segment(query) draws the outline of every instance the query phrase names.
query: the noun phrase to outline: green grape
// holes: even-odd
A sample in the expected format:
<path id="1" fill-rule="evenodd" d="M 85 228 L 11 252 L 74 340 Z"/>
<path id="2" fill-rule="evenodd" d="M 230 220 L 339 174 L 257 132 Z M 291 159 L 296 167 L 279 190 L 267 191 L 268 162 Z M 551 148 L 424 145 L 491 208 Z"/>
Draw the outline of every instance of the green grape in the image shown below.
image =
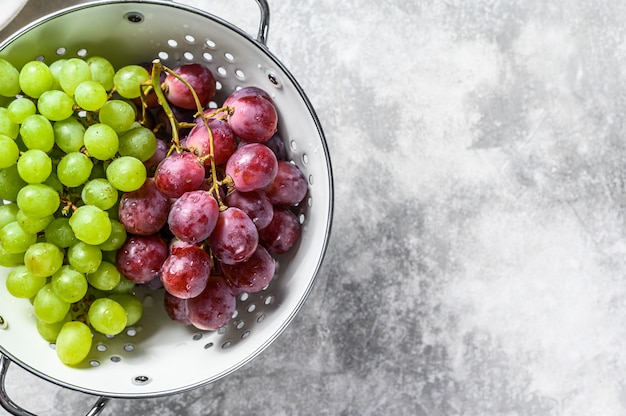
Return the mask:
<path id="1" fill-rule="evenodd" d="M 59 90 L 50 90 L 41 94 L 37 103 L 37 108 L 40 114 L 52 121 L 58 121 L 66 119 L 74 114 L 74 99 L 69 95 L 63 91 Z"/>
<path id="2" fill-rule="evenodd" d="M 89 126 L 86 130 L 84 136 L 84 145 L 91 157 L 101 160 L 107 160 L 113 158 L 118 151 L 119 141 L 117 134 L 110 126 L 100 123 Z"/>
<path id="3" fill-rule="evenodd" d="M 150 129 L 140 126 L 127 131 L 119 136 L 119 153 L 123 156 L 131 156 L 136 158 L 143 162 L 145 162 L 153 156 L 157 147 L 157 143 L 155 135 Z"/>
<path id="4" fill-rule="evenodd" d="M 0 95 L 7 97 L 13 97 L 21 92 L 21 88 L 19 82 L 19 73 L 18 69 L 13 66 L 9 61 L 0 58 Z"/>
<path id="5" fill-rule="evenodd" d="M 61 300 L 70 303 L 74 303 L 79 301 L 87 294 L 88 286 L 87 280 L 84 274 L 78 271 L 70 265 L 63 265 L 56 273 L 52 275 L 50 282 L 55 293 Z"/>
<path id="6" fill-rule="evenodd" d="M 150 81 L 150 75 L 146 69 L 138 65 L 128 65 L 117 70 L 114 77 L 114 85 L 118 93 L 123 97 L 129 99 L 139 98 L 141 91 L 141 84 Z"/>
<path id="7" fill-rule="evenodd" d="M 102 261 L 100 265 L 96 271 L 92 273 L 88 273 L 86 276 L 88 281 L 91 286 L 99 290 L 105 291 L 109 291 L 115 288 L 120 283 L 121 275 L 115 265 L 107 261 Z"/>
<path id="8" fill-rule="evenodd" d="M 43 217 L 31 217 L 26 215 L 23 211 L 19 210 L 16 218 L 18 223 L 24 231 L 31 233 L 36 234 L 44 230 L 46 226 L 55 218 L 51 215 Z"/>
<path id="9" fill-rule="evenodd" d="M 15 100 L 15 97 L 7 97 L 0 95 L 0 107 L 8 107 L 8 106 L 11 102 Z"/>
<path id="10" fill-rule="evenodd" d="M 77 270 L 83 273 L 92 273 L 96 271 L 101 264 L 103 255 L 101 250 L 98 246 L 90 245 L 81 241 L 80 241 L 69 247 L 67 254 L 68 262 Z"/>
<path id="11" fill-rule="evenodd" d="M 131 326 L 138 322 L 142 316 L 143 312 L 143 306 L 141 301 L 135 296 L 131 294 L 113 294 L 108 297 L 121 305 L 126 312 L 127 320 L 126 326 Z"/>
<path id="12" fill-rule="evenodd" d="M 96 178 L 88 181 L 84 186 L 81 192 L 81 198 L 84 203 L 89 205 L 93 205 L 103 210 L 107 210 L 114 207 L 118 199 L 118 192 L 105 178 Z"/>
<path id="13" fill-rule="evenodd" d="M 119 205 L 120 201 L 118 198 L 118 200 L 114 206 L 107 210 L 107 214 L 108 213 L 111 220 L 118 220 L 119 222 Z"/>
<path id="14" fill-rule="evenodd" d="M 103 257 L 103 261 L 106 261 L 111 263 L 114 264 L 116 263 L 116 259 L 117 251 L 108 251 L 102 250 L 102 245 L 98 246 L 101 248 Z M 114 290 L 116 289 L 112 289 L 112 291 Z M 122 277 L 123 279 L 123 274 Z"/>
<path id="15" fill-rule="evenodd" d="M 34 312 L 37 318 L 42 321 L 48 323 L 58 322 L 64 319 L 70 309 L 70 303 L 64 301 L 57 296 L 49 282 L 40 289 L 34 298 L 33 303 Z"/>
<path id="16" fill-rule="evenodd" d="M 123 275 L 121 275 L 120 281 L 117 286 L 110 291 L 113 294 L 129 294 L 136 285 L 135 283 L 128 279 Z M 105 252 L 111 256 L 110 262 L 115 262 L 116 251 L 109 252 Z"/>
<path id="17" fill-rule="evenodd" d="M 17 162 L 18 173 L 23 180 L 28 183 L 41 183 L 45 181 L 52 172 L 52 161 L 46 152 L 38 149 L 30 149 L 23 153 Z"/>
<path id="18" fill-rule="evenodd" d="M 45 237 L 47 241 L 61 248 L 67 248 L 77 243 L 78 241 L 69 223 L 69 218 L 65 217 L 60 217 L 58 218 L 54 218 L 46 227 L 44 231 Z"/>
<path id="19" fill-rule="evenodd" d="M 112 230 L 110 236 L 105 242 L 100 245 L 100 249 L 104 251 L 113 251 L 119 249 L 123 245 L 126 240 L 127 236 L 127 232 L 124 226 L 117 220 L 111 219 Z"/>
<path id="20" fill-rule="evenodd" d="M 72 321 L 71 313 L 67 313 L 63 320 L 53 323 L 48 323 L 38 320 L 36 325 L 39 335 L 46 341 L 51 343 L 55 343 L 58 336 L 64 324 L 68 322 Z"/>
<path id="21" fill-rule="evenodd" d="M 25 64 L 20 71 L 19 76 L 19 84 L 23 93 L 34 98 L 39 98 L 42 93 L 51 89 L 54 81 L 52 73 L 49 67 L 44 62 L 38 61 L 30 61 Z"/>
<path id="22" fill-rule="evenodd" d="M 83 81 L 91 80 L 91 72 L 87 63 L 83 60 L 79 58 L 70 58 L 65 61 L 59 76 L 59 82 L 62 89 L 69 95 L 73 96 L 76 88 Z"/>
<path id="23" fill-rule="evenodd" d="M 0 229 L 0 242 L 5 250 L 10 253 L 17 254 L 26 252 L 29 247 L 37 241 L 37 234 L 35 233 L 25 231 L 16 220 L 6 225 Z"/>
<path id="24" fill-rule="evenodd" d="M 0 169 L 8 168 L 14 165 L 18 162 L 20 149 L 14 140 L 6 136 L 0 134 Z"/>
<path id="25" fill-rule="evenodd" d="M 63 185 L 58 178 L 56 172 L 52 172 L 44 182 L 44 183 L 52 188 L 58 193 L 60 194 L 64 192 L 64 187 Z"/>
<path id="26" fill-rule="evenodd" d="M 51 123 L 47 118 L 40 114 L 33 114 L 35 115 L 28 116 L 22 123 L 19 129 L 19 132 L 25 145 L 29 149 L 38 149 L 47 153 L 53 148 L 55 141 L 53 128 Z"/>
<path id="27" fill-rule="evenodd" d="M 15 267 L 23 264 L 24 258 L 24 253 L 11 253 L 6 251 L 1 241 L 0 242 L 0 265 L 4 267 Z"/>
<path id="28" fill-rule="evenodd" d="M 8 108 L 4 107 L 0 107 L 0 135 L 3 135 L 15 140 L 18 136 L 21 127 L 10 119 Z"/>
<path id="29" fill-rule="evenodd" d="M 68 366 L 76 366 L 85 360 L 91 351 L 93 335 L 88 325 L 79 321 L 71 321 L 64 324 L 57 337 L 56 342 L 56 352 L 59 359 L 62 363 Z"/>
<path id="30" fill-rule="evenodd" d="M 89 322 L 95 330 L 105 335 L 115 335 L 123 331 L 127 323 L 127 317 L 124 308 L 117 302 L 109 298 L 106 297 L 102 298 L 96 299 L 90 307 L 88 313 Z"/>
<path id="31" fill-rule="evenodd" d="M 36 242 L 27 249 L 24 255 L 24 263 L 30 272 L 38 276 L 43 276 L 47 277 L 53 275 L 63 265 L 64 253 L 61 249 L 51 243 L 43 242 Z"/>
<path id="32" fill-rule="evenodd" d="M 126 101 L 113 99 L 113 100 L 108 101 L 103 105 L 98 114 L 99 120 L 100 122 L 109 126 L 118 133 L 124 132 L 132 128 L 135 122 L 136 115 L 136 111 L 133 105 Z"/>
<path id="33" fill-rule="evenodd" d="M 8 292 L 15 297 L 20 298 L 31 298 L 37 295 L 40 289 L 44 287 L 47 282 L 47 278 L 42 276 L 35 276 L 27 269 L 25 265 L 20 265 L 13 269 L 8 275 L 6 281 L 6 287 Z"/>
<path id="34" fill-rule="evenodd" d="M 45 217 L 54 214 L 60 206 L 60 196 L 54 188 L 44 184 L 27 184 L 18 192 L 16 200 L 19 208 L 23 211 L 25 215 L 32 217 Z"/>
<path id="35" fill-rule="evenodd" d="M 107 102 L 108 96 L 107 92 L 103 86 L 99 82 L 88 80 L 90 81 L 84 81 L 77 86 L 74 93 L 74 98 L 77 104 L 83 109 L 87 111 L 97 111 Z"/>
<path id="36" fill-rule="evenodd" d="M 75 117 L 71 117 L 54 123 L 53 128 L 54 135 L 57 146 L 66 153 L 79 152 L 84 145 L 84 136 L 85 128 L 81 122 Z"/>
<path id="37" fill-rule="evenodd" d="M 19 211 L 19 207 L 15 204 L 7 204 L 3 205 L 0 205 L 0 229 L 7 224 L 12 222 L 17 221 L 17 214 Z"/>
<path id="38" fill-rule="evenodd" d="M 86 61 L 89 66 L 92 76 L 92 80 L 93 80 L 99 83 L 104 87 L 106 91 L 110 91 L 113 87 L 113 79 L 115 74 L 115 70 L 113 66 L 108 59 L 98 56 L 91 56 Z"/>
<path id="39" fill-rule="evenodd" d="M 141 188 L 147 177 L 147 172 L 144 164 L 139 159 L 129 156 L 122 156 L 112 161 L 106 169 L 106 175 L 109 182 L 117 189 L 123 192 L 131 192 Z"/>
<path id="40" fill-rule="evenodd" d="M 98 245 L 104 243 L 110 236 L 112 229 L 111 221 L 107 213 L 99 208 L 92 205 L 82 205 L 74 212 L 70 218 L 69 223 L 77 238 L 85 243 L 93 245 Z"/>
<path id="41" fill-rule="evenodd" d="M 91 180 L 96 179 L 105 179 L 106 176 L 105 171 L 105 164 L 107 164 L 107 162 L 103 161 L 94 160 L 94 167 L 92 170 L 92 174 L 91 174 L 89 179 Z"/>
<path id="42" fill-rule="evenodd" d="M 91 173 L 94 164 L 88 156 L 80 152 L 71 152 L 62 157 L 57 166 L 57 177 L 62 184 L 69 187 L 77 187 L 85 183 L 88 179 Z"/>
<path id="43" fill-rule="evenodd" d="M 13 123 L 17 124 L 21 124 L 25 119 L 27 117 L 36 113 L 37 109 L 35 103 L 30 99 L 25 97 L 21 97 L 16 99 L 9 104 L 7 108 L 7 113 L 9 118 Z"/>
<path id="44" fill-rule="evenodd" d="M 62 89 L 60 85 L 60 75 L 62 71 L 62 68 L 66 61 L 66 59 L 60 59 L 56 61 L 55 61 L 49 65 L 49 67 L 53 77 L 53 83 L 51 88 L 49 89 L 61 90 L 63 90 Z"/>
<path id="45" fill-rule="evenodd" d="M 17 170 L 17 164 L 0 170 L 0 198 L 6 201 L 16 201 L 19 191 L 28 184 L 21 178 Z"/>

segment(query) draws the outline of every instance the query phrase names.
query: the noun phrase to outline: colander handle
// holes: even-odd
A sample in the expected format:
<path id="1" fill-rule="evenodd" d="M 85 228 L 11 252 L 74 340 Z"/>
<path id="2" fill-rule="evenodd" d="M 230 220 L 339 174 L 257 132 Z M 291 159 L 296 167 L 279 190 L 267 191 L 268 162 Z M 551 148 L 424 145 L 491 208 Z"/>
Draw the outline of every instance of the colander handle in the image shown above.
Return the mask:
<path id="1" fill-rule="evenodd" d="M 270 13 L 269 6 L 266 0 L 256 0 L 259 6 L 260 10 L 260 22 L 257 36 L 257 40 L 264 45 L 267 45 L 267 38 L 269 29 L 269 25 Z"/>
<path id="2" fill-rule="evenodd" d="M 269 6 L 267 0 L 255 0 L 259 6 L 260 12 L 260 21 L 257 36 L 257 41 L 266 46 L 267 46 L 267 39 L 269 28 L 270 11 Z"/>
<path id="3" fill-rule="evenodd" d="M 36 416 L 36 415 L 22 408 L 18 405 L 14 403 L 12 399 L 7 394 L 5 386 L 5 380 L 11 360 L 1 353 L 0 354 L 0 405 L 11 414 L 17 416 Z M 99 397 L 96 403 L 92 407 L 86 416 L 95 416 L 101 413 L 109 400 L 107 397 Z"/>

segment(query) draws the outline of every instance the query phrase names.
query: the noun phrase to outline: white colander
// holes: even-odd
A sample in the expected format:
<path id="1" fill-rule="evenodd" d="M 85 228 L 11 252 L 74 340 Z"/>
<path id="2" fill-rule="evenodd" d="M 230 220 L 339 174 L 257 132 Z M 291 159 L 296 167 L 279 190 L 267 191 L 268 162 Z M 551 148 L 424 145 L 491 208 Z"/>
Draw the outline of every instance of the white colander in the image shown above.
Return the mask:
<path id="1" fill-rule="evenodd" d="M 31 305 L 28 300 L 16 299 L 7 293 L 4 283 L 9 270 L 0 268 L 0 405 L 16 416 L 31 414 L 14 403 L 6 393 L 4 380 L 10 363 L 16 363 L 39 377 L 63 387 L 99 396 L 89 415 L 99 414 L 109 398 L 150 398 L 178 393 L 210 383 L 235 371 L 267 348 L 292 320 L 310 292 L 327 247 L 333 211 L 333 188 L 331 166 L 323 131 L 313 108 L 297 81 L 265 45 L 269 21 L 269 9 L 265 0 L 256 0 L 261 9 L 259 31 L 255 39 L 237 27 L 207 12 L 168 1 L 154 0 L 105 0 L 70 6 L 35 21 L 0 43 L 0 55 L 18 67 L 33 59 L 43 59 L 46 63 L 61 58 L 99 55 L 110 59 L 115 66 L 145 62 L 158 58 L 171 67 L 187 62 L 197 62 L 210 66 L 218 81 L 217 103 L 240 86 L 255 85 L 269 91 L 276 104 L 280 119 L 279 134 L 284 139 L 293 161 L 301 168 L 308 180 L 310 191 L 301 208 L 302 235 L 298 245 L 288 254 L 278 258 L 277 274 L 268 289 L 256 294 L 239 296 L 236 314 L 229 324 L 218 331 L 200 331 L 171 322 L 162 306 L 162 295 L 157 292 L 138 290 L 144 304 L 144 317 L 137 325 L 112 338 L 96 336 L 93 351 L 82 368 L 71 368 L 60 364 L 52 347 L 37 334 Z"/>

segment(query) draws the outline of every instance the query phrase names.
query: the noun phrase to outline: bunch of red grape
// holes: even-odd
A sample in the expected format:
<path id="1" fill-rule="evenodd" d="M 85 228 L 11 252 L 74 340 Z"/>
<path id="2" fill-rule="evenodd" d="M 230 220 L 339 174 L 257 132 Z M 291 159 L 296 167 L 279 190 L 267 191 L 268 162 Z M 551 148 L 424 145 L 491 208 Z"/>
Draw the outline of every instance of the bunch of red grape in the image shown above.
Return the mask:
<path id="1" fill-rule="evenodd" d="M 277 133 L 278 113 L 271 96 L 264 90 L 252 86 L 239 89 L 226 98 L 221 107 L 215 107 L 216 81 L 209 69 L 199 64 L 186 64 L 170 70 L 156 63 L 150 68 L 154 82 L 144 87 L 142 105 L 155 122 L 160 141 L 154 156 L 146 161 L 149 175 L 141 188 L 122 194 L 119 205 L 119 220 L 128 232 L 128 239 L 116 253 L 116 267 L 131 282 L 165 289 L 165 309 L 173 320 L 205 330 L 218 329 L 230 320 L 236 308 L 236 296 L 243 292 L 258 292 L 267 286 L 275 274 L 275 255 L 285 253 L 293 247 L 300 237 L 301 225 L 293 209 L 302 202 L 308 192 L 308 183 L 299 168 L 288 160 L 285 145 Z"/>

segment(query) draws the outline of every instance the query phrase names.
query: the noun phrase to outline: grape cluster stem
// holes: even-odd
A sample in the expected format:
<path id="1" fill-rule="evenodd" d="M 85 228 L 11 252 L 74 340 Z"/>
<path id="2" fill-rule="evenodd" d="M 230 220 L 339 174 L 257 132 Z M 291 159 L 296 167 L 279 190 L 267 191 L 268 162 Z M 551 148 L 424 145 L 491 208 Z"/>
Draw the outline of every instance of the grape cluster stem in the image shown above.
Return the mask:
<path id="1" fill-rule="evenodd" d="M 160 78 L 162 73 L 164 72 L 173 76 L 182 82 L 190 91 L 196 104 L 197 114 L 201 119 L 209 135 L 210 150 L 210 154 L 200 160 L 203 164 L 207 157 L 210 161 L 211 171 L 211 187 L 207 192 L 215 195 L 221 212 L 227 208 L 222 199 L 219 192 L 219 187 L 225 185 L 229 187 L 232 186 L 232 179 L 227 176 L 223 180 L 219 180 L 216 166 L 214 158 L 214 142 L 212 132 L 208 124 L 208 120 L 203 107 L 193 87 L 183 78 L 174 71 L 161 63 L 160 59 L 155 59 L 152 63 L 151 80 L 145 86 L 147 91 L 142 91 L 141 95 L 143 111 L 147 108 L 145 100 L 145 93 L 151 90 L 154 92 L 171 125 L 172 135 L 172 146 L 168 154 L 174 151 L 181 152 L 185 150 L 180 143 L 179 131 L 181 127 L 186 127 L 188 123 L 180 123 L 176 118 L 166 98 L 162 88 Z M 229 115 L 233 110 L 228 107 L 223 107 L 215 110 L 213 114 L 224 112 Z"/>

